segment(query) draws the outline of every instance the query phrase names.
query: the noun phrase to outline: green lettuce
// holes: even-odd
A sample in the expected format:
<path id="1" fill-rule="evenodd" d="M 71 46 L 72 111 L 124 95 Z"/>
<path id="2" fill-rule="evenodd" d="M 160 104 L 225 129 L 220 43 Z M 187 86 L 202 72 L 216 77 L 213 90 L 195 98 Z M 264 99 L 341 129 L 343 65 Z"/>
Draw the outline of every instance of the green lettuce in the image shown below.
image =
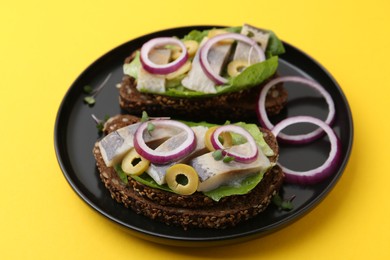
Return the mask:
<path id="1" fill-rule="evenodd" d="M 222 198 L 227 196 L 236 195 L 243 195 L 248 193 L 259 184 L 263 177 L 264 173 L 257 173 L 259 174 L 254 174 L 249 176 L 249 177 L 244 178 L 233 185 L 227 186 L 220 186 L 220 187 L 210 191 L 203 193 L 208 197 L 209 197 L 215 201 L 219 201 Z"/>
<path id="2" fill-rule="evenodd" d="M 256 124 L 247 124 L 242 122 L 239 122 L 234 124 L 242 127 L 248 131 L 254 138 L 257 144 L 265 155 L 268 156 L 273 156 L 274 152 L 273 151 L 265 141 L 262 133 L 259 128 Z M 233 138 L 240 139 L 242 140 L 236 140 L 237 143 L 243 143 L 246 141 L 245 140 L 242 136 L 238 135 L 233 135 Z"/>
<path id="3" fill-rule="evenodd" d="M 134 175 L 131 175 L 132 178 L 137 181 L 145 185 L 150 187 L 159 189 L 171 192 L 173 192 L 166 184 L 162 185 L 161 185 L 154 181 L 155 180 L 146 173 L 144 173 L 138 176 Z"/>
<path id="4" fill-rule="evenodd" d="M 269 42 L 268 40 L 267 48 L 265 52 L 267 57 L 276 56 L 280 55 L 286 52 L 282 42 L 276 35 L 273 31 L 267 31 L 270 33 Z"/>
<path id="5" fill-rule="evenodd" d="M 272 76 L 276 72 L 278 65 L 278 56 L 274 56 L 262 62 L 254 64 L 250 66 L 243 71 L 236 77 L 229 79 L 230 88 L 224 92 L 236 91 L 252 87 L 260 84 L 267 79 Z"/>
<path id="6" fill-rule="evenodd" d="M 122 169 L 120 165 L 115 165 L 114 168 L 118 176 L 121 180 L 123 183 L 128 184 L 128 180 L 127 175 Z"/>
<path id="7" fill-rule="evenodd" d="M 134 59 L 129 63 L 125 63 L 123 66 L 123 70 L 124 74 L 128 75 L 136 79 L 138 78 L 138 76 L 141 66 L 142 66 L 140 60 L 140 53 L 141 52 L 137 51 Z"/>

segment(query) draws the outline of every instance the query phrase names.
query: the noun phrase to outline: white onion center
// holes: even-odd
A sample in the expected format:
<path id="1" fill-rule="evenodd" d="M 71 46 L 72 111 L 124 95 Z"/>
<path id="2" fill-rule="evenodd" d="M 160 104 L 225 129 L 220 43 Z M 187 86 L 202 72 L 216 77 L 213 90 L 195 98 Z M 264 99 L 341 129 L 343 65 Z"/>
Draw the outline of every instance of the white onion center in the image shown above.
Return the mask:
<path id="1" fill-rule="evenodd" d="M 201 49 L 200 52 L 200 63 L 205 74 L 212 80 L 217 84 L 221 85 L 227 83 L 228 81 L 227 79 L 214 72 L 208 60 L 208 54 L 213 45 L 223 40 L 231 39 L 243 42 L 249 44 L 253 49 L 259 56 L 260 62 L 265 60 L 265 55 L 263 51 L 257 43 L 253 40 L 246 36 L 242 34 L 234 33 L 227 33 L 223 34 L 220 34 L 208 39 Z"/>
<path id="2" fill-rule="evenodd" d="M 216 150 L 222 150 L 223 154 L 234 157 L 236 162 L 248 163 L 252 162 L 257 159 L 258 152 L 258 148 L 256 142 L 250 133 L 243 128 L 239 126 L 233 125 L 226 125 L 217 128 L 213 133 L 211 137 L 211 142 Z M 219 140 L 219 136 L 224 132 L 230 132 L 238 134 L 242 136 L 246 139 L 250 146 L 250 152 L 247 154 L 241 154 L 234 152 L 232 152 L 225 148 Z"/>
<path id="3" fill-rule="evenodd" d="M 140 54 L 140 58 L 143 68 L 150 73 L 155 74 L 168 74 L 173 72 L 179 69 L 188 59 L 188 53 L 186 48 L 184 44 L 178 39 L 171 37 L 162 37 L 158 38 L 155 38 L 147 42 L 142 46 Z M 180 56 L 175 60 L 169 63 L 165 64 L 157 64 L 153 62 L 149 59 L 149 53 L 155 48 L 166 46 L 175 45 L 179 46 L 182 50 Z"/>
<path id="4" fill-rule="evenodd" d="M 137 130 L 134 137 L 134 146 L 137 152 L 143 157 L 153 163 L 159 164 L 163 164 L 171 162 L 179 159 L 184 157 L 194 150 L 196 146 L 196 138 L 194 133 L 192 129 L 183 123 L 178 121 L 170 120 L 153 120 L 142 123 Z M 147 128 L 149 123 L 154 125 L 156 128 L 150 133 L 153 134 L 153 131 L 159 131 L 158 127 L 173 127 L 181 129 L 186 132 L 187 137 L 184 142 L 175 148 L 169 151 L 157 151 L 150 148 L 145 142 L 143 137 L 144 133 Z"/>

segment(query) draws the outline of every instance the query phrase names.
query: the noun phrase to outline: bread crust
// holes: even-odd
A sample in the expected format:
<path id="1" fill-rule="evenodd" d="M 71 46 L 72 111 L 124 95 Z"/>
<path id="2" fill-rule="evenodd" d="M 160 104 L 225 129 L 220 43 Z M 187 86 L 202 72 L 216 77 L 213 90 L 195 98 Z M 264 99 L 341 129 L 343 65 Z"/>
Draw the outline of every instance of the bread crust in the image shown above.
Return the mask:
<path id="1" fill-rule="evenodd" d="M 269 204 L 273 195 L 278 192 L 283 182 L 284 175 L 278 166 L 274 167 L 264 175 L 262 180 L 250 193 L 243 195 L 236 195 L 223 198 L 218 202 L 216 202 L 199 192 L 189 196 L 180 195 L 157 189 L 151 188 L 138 182 L 131 178 L 128 178 L 128 184 L 123 183 L 118 176 L 113 167 L 107 167 L 104 162 L 99 149 L 98 143 L 96 143 L 93 151 L 100 177 L 106 187 L 109 191 L 113 199 L 136 212 L 152 219 L 166 223 L 168 225 L 176 225 L 181 226 L 185 229 L 190 228 L 225 228 L 237 225 L 239 223 L 255 216 L 264 210 Z M 104 131 L 107 134 L 129 124 L 137 122 L 137 117 L 126 115 L 119 115 L 112 118 L 105 124 Z M 270 132 L 265 132 L 265 140 L 275 152 L 276 156 L 270 157 L 271 162 L 276 162 L 278 152 L 278 148 L 276 140 Z"/>

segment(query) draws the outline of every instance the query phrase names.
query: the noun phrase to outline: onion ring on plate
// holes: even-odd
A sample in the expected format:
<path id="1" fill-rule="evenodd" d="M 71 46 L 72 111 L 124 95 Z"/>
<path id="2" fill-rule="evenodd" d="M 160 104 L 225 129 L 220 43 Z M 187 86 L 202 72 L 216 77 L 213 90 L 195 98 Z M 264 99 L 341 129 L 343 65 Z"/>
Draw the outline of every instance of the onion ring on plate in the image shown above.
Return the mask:
<path id="1" fill-rule="evenodd" d="M 258 148 L 256 142 L 250 133 L 243 128 L 239 126 L 233 125 L 225 125 L 219 127 L 212 133 L 211 138 L 211 143 L 216 150 L 221 150 L 223 155 L 234 157 L 235 161 L 243 163 L 251 163 L 257 159 L 258 152 Z M 224 132 L 230 132 L 238 134 L 242 136 L 246 139 L 249 144 L 251 150 L 249 154 L 241 154 L 234 152 L 230 151 L 224 147 L 222 143 L 219 140 L 219 136 Z"/>
<path id="2" fill-rule="evenodd" d="M 208 60 L 208 54 L 212 46 L 218 42 L 223 41 L 221 40 L 231 39 L 243 42 L 248 44 L 252 46 L 254 51 L 256 51 L 260 58 L 260 62 L 265 60 L 265 55 L 263 51 L 257 43 L 253 40 L 246 36 L 242 34 L 234 33 L 223 33 L 225 34 L 220 34 L 213 37 L 207 40 L 201 48 L 200 51 L 200 63 L 203 70 L 207 76 L 217 84 L 222 85 L 228 82 L 228 80 L 214 72 Z"/>
<path id="3" fill-rule="evenodd" d="M 134 147 L 139 155 L 153 163 L 158 164 L 166 164 L 175 161 L 184 157 L 190 153 L 195 149 L 196 145 L 196 138 L 194 133 L 192 129 L 183 123 L 173 120 L 166 120 L 163 119 L 159 120 L 155 120 L 147 121 L 141 124 L 135 133 L 134 138 Z M 149 124 L 153 124 L 157 128 L 158 126 L 179 128 L 187 133 L 187 137 L 184 142 L 177 147 L 169 151 L 156 151 L 147 146 L 143 137 L 145 131 L 148 127 Z M 158 131 L 158 129 L 154 129 L 153 131 Z"/>
<path id="4" fill-rule="evenodd" d="M 299 123 L 309 123 L 314 124 L 320 127 L 327 135 L 329 139 L 330 143 L 330 151 L 328 157 L 324 163 L 320 166 L 314 169 L 306 171 L 297 171 L 289 169 L 285 167 L 278 163 L 284 172 L 286 177 L 286 181 L 291 183 L 306 184 L 314 184 L 319 182 L 323 180 L 335 172 L 336 168 L 337 168 L 341 158 L 341 144 L 339 139 L 334 132 L 330 126 L 321 120 L 310 116 L 296 116 L 285 119 L 280 122 L 272 129 L 272 133 L 276 136 L 279 135 L 281 130 L 291 125 Z"/>
<path id="5" fill-rule="evenodd" d="M 284 82 L 294 82 L 301 83 L 310 87 L 318 91 L 325 99 L 328 105 L 329 112 L 325 121 L 326 124 L 330 125 L 333 123 L 335 115 L 335 107 L 334 102 L 330 95 L 321 85 L 314 81 L 302 77 L 296 76 L 287 76 L 283 77 L 276 78 L 268 82 L 261 90 L 258 102 L 257 113 L 259 121 L 262 126 L 267 129 L 272 130 L 274 126 L 270 121 L 267 115 L 265 108 L 265 104 L 267 93 L 271 87 L 279 83 Z M 301 144 L 310 142 L 318 138 L 323 135 L 323 130 L 319 128 L 309 133 L 297 135 L 291 135 L 280 133 L 278 137 L 281 141 L 285 141 L 287 143 L 292 143 Z"/>
<path id="6" fill-rule="evenodd" d="M 152 39 L 144 44 L 141 48 L 140 56 L 140 60 L 143 67 L 147 72 L 154 74 L 159 74 L 163 75 L 171 73 L 177 70 L 187 62 L 188 58 L 188 53 L 186 48 L 184 44 L 178 39 L 171 37 L 160 37 Z M 178 45 L 182 50 L 181 54 L 178 58 L 171 62 L 166 64 L 156 64 L 150 60 L 148 56 L 151 50 L 157 47 L 165 46 L 168 45 Z"/>

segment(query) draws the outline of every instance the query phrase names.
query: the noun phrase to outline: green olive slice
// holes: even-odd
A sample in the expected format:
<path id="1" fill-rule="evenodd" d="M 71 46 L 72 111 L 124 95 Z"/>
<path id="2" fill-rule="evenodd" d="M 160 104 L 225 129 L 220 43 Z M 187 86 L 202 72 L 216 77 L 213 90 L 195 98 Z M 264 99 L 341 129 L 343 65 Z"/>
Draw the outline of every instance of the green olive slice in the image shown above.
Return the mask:
<path id="1" fill-rule="evenodd" d="M 139 155 L 133 147 L 126 155 L 123 160 L 121 165 L 122 169 L 126 174 L 135 175 L 140 175 L 145 172 L 148 168 L 150 164 L 150 162 L 144 158 Z"/>
<path id="2" fill-rule="evenodd" d="M 166 180 L 168 185 L 170 189 L 176 193 L 183 195 L 189 195 L 193 194 L 197 190 L 199 182 L 199 178 L 197 173 L 194 168 L 188 165 L 184 164 L 176 164 L 167 169 L 166 176 Z"/>

